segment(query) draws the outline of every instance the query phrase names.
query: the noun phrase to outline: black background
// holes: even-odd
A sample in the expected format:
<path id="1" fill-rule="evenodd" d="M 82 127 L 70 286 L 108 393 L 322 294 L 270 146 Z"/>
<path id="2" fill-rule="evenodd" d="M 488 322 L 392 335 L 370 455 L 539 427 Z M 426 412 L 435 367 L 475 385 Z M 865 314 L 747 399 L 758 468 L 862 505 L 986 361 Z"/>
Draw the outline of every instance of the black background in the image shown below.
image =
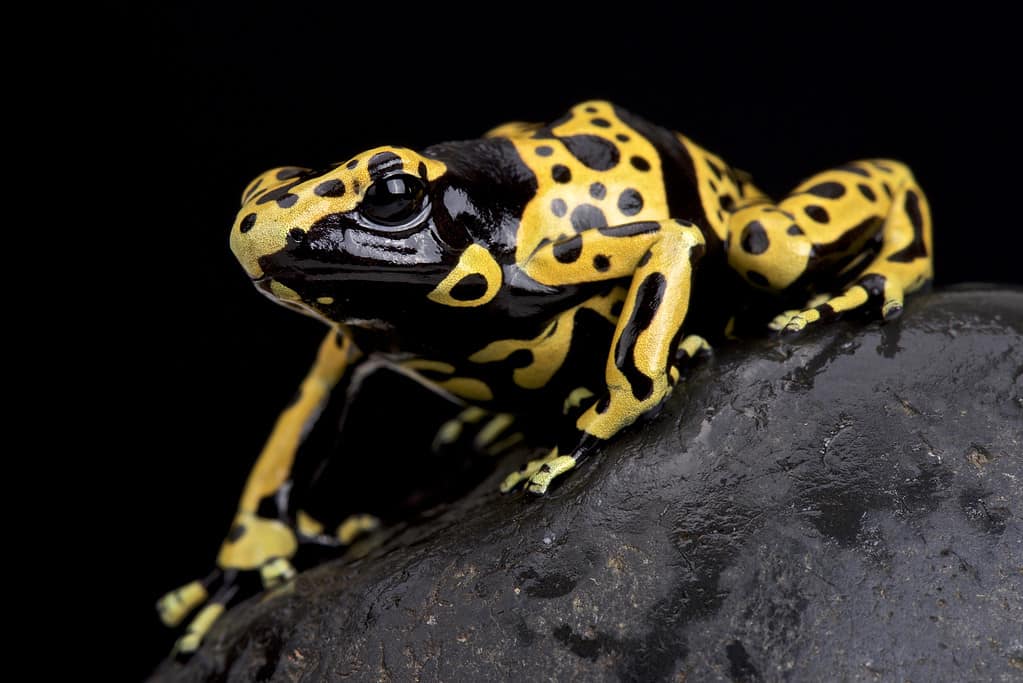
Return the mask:
<path id="1" fill-rule="evenodd" d="M 806 175 L 855 158 L 886 156 L 909 162 L 933 205 L 938 286 L 967 281 L 1022 282 L 1015 156 L 1017 115 L 1009 93 L 1019 82 L 1011 67 L 1015 47 L 1004 39 L 1001 17 L 934 9 L 920 16 L 886 7 L 817 5 L 785 16 L 729 5 L 716 10 L 657 10 L 622 2 L 607 10 L 478 4 L 451 17 L 427 6 L 411 11 L 383 2 L 359 9 L 349 2 L 311 9 L 282 3 L 270 12 L 248 6 L 234 9 L 165 8 L 127 17 L 130 48 L 111 42 L 113 140 L 120 150 L 115 177 L 129 205 L 109 287 L 123 293 L 109 310 L 120 394 L 112 474 L 120 482 L 108 496 L 121 512 L 111 523 L 119 594 L 128 608 L 122 622 L 132 647 L 123 650 L 132 677 L 142 676 L 172 644 L 151 609 L 158 594 L 208 571 L 251 462 L 307 367 L 322 331 L 319 324 L 271 304 L 253 289 L 228 250 L 227 239 L 241 190 L 256 173 L 277 165 L 318 166 L 384 143 L 417 146 L 476 135 L 505 120 L 549 120 L 582 99 L 606 98 L 688 136 L 754 175 L 765 190 L 779 195 Z"/>

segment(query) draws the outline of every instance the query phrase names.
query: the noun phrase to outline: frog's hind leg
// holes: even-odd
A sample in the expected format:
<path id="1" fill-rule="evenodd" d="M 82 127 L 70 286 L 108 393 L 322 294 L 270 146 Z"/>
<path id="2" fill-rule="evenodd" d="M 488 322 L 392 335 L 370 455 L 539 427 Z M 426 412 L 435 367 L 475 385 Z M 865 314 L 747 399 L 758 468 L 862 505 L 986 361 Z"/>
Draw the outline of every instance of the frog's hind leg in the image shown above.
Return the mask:
<path id="1" fill-rule="evenodd" d="M 812 301 L 803 308 L 787 312 L 773 321 L 771 327 L 796 332 L 815 322 L 832 319 L 845 312 L 870 305 L 877 306 L 885 319 L 895 318 L 902 310 L 904 295 L 923 286 L 933 276 L 930 211 L 927 200 L 908 167 L 893 160 L 868 160 L 849 164 L 812 176 L 776 205 L 765 203 L 739 209 L 730 216 L 727 246 L 729 263 L 746 281 L 760 288 L 792 293 L 804 290 L 808 295 L 835 287 L 839 293 Z"/>

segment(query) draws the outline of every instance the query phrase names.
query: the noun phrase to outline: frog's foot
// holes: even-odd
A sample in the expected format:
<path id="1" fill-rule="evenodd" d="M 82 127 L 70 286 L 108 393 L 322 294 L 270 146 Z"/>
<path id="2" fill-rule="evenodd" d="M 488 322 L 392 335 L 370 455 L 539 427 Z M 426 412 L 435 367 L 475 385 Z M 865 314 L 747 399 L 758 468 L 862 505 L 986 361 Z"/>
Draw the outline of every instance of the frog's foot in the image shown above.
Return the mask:
<path id="1" fill-rule="evenodd" d="M 210 629 L 216 621 L 223 613 L 229 604 L 235 597 L 238 589 L 231 580 L 230 585 L 226 585 L 217 592 L 209 602 L 192 620 L 186 629 L 185 634 L 178 639 L 174 647 L 173 654 L 181 656 L 189 656 L 196 651 Z"/>
<path id="2" fill-rule="evenodd" d="M 854 310 L 864 308 L 873 300 L 881 300 L 880 312 L 884 320 L 892 320 L 901 314 L 903 307 L 903 290 L 890 282 L 878 288 L 876 292 L 872 291 L 873 287 L 869 277 L 861 279 L 860 283 L 852 286 L 839 295 L 832 297 L 820 297 L 809 303 L 806 309 L 794 311 L 786 311 L 774 318 L 768 327 L 786 334 L 801 332 L 808 326 L 818 322 L 834 320 L 842 314 Z M 825 299 L 818 303 L 819 298 Z"/>
<path id="3" fill-rule="evenodd" d="M 542 458 L 531 460 L 523 465 L 518 471 L 509 475 L 501 482 L 500 489 L 502 493 L 507 493 L 524 482 L 526 490 L 532 493 L 539 494 L 545 493 L 553 480 L 560 475 L 574 468 L 577 462 L 575 457 L 569 455 L 560 456 L 556 447 L 550 454 Z"/>
<path id="4" fill-rule="evenodd" d="M 350 515 L 337 527 L 336 536 L 342 545 L 349 546 L 358 540 L 377 530 L 381 527 L 381 523 L 380 519 L 372 515 L 366 514 Z"/>
<path id="5" fill-rule="evenodd" d="M 699 354 L 708 354 L 712 352 L 712 347 L 704 338 L 698 335 L 687 335 L 679 344 L 674 357 L 674 362 L 668 369 L 669 384 L 673 385 L 677 384 L 680 376 L 680 368 L 684 366 Z"/>

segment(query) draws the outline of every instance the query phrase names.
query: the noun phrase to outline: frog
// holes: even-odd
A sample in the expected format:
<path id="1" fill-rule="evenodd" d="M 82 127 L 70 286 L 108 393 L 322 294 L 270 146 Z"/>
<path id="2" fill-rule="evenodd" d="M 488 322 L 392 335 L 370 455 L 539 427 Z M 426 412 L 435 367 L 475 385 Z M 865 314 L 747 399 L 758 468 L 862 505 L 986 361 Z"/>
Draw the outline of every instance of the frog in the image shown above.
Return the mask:
<path id="1" fill-rule="evenodd" d="M 524 438 L 519 423 L 542 423 L 547 440 L 538 456 L 505 476 L 499 489 L 541 495 L 627 427 L 658 410 L 680 380 L 687 362 L 710 349 L 710 328 L 718 340 L 735 337 L 736 315 L 750 299 L 778 302 L 762 319 L 767 333 L 795 334 L 853 313 L 886 321 L 900 316 L 906 296 L 933 280 L 931 210 L 909 166 L 889 158 L 847 162 L 811 176 L 777 201 L 756 187 L 753 178 L 682 134 L 652 123 L 609 101 L 584 101 L 550 123 L 510 122 L 472 139 L 436 144 L 418 151 L 402 146 L 379 146 L 323 168 L 278 167 L 261 174 L 245 187 L 229 246 L 256 289 L 277 303 L 326 323 L 327 333 L 295 398 L 280 415 L 250 474 L 212 574 L 167 593 L 157 604 L 163 622 L 174 627 L 198 609 L 175 649 L 191 654 L 227 606 L 242 596 L 243 577 L 255 577 L 265 590 L 285 585 L 297 574 L 291 560 L 303 542 L 345 547 L 380 524 L 372 515 L 352 515 L 330 525 L 308 513 L 293 496 L 302 446 L 322 414 L 342 415 L 370 374 L 384 369 L 402 374 L 459 406 L 460 413 L 437 427 L 439 444 L 465 438 L 489 453 L 505 453 Z M 322 458 L 352 458 L 342 444 Z"/>

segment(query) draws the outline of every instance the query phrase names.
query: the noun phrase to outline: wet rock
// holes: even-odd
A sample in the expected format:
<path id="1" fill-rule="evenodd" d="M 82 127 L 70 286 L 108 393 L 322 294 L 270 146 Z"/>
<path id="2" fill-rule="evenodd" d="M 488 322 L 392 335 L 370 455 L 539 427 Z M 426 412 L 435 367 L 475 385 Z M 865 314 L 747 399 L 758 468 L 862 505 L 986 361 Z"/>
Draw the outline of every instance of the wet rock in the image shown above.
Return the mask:
<path id="1" fill-rule="evenodd" d="M 191 661 L 164 663 L 153 680 L 780 680 L 1020 680 L 1023 668 L 1023 291 L 980 287 L 914 296 L 901 320 L 891 324 L 841 322 L 799 337 L 735 344 L 696 364 L 660 415 L 621 436 L 542 499 L 495 493 L 506 465 L 466 496 L 397 533 L 363 559 L 340 559 L 304 573 L 286 594 L 246 602 L 227 615 Z"/>

